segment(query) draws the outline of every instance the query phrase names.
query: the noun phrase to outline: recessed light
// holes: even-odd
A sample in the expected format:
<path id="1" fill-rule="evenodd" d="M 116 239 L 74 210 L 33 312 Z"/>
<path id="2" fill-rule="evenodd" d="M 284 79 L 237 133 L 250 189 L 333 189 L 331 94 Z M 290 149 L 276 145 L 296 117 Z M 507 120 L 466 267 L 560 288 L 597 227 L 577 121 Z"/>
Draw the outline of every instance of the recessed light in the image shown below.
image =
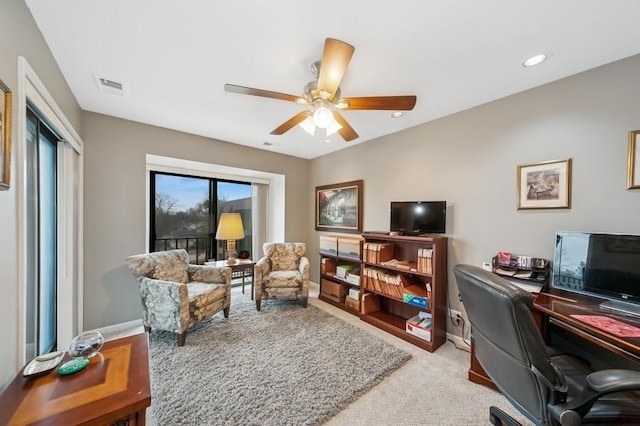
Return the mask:
<path id="1" fill-rule="evenodd" d="M 394 118 L 398 118 L 403 116 L 404 114 L 405 113 L 398 111 L 394 111 L 396 112 L 392 112 L 391 115 Z"/>
<path id="2" fill-rule="evenodd" d="M 547 59 L 547 55 L 545 54 L 539 54 L 529 58 L 523 62 L 523 66 L 526 67 L 530 67 L 538 65 L 543 62 Z"/>
<path id="3" fill-rule="evenodd" d="M 273 144 L 273 143 L 266 141 L 262 143 L 264 144 L 262 145 L 267 146 L 272 146 Z"/>
<path id="4" fill-rule="evenodd" d="M 330 143 L 333 141 L 330 139 L 325 139 L 324 142 L 326 143 Z"/>

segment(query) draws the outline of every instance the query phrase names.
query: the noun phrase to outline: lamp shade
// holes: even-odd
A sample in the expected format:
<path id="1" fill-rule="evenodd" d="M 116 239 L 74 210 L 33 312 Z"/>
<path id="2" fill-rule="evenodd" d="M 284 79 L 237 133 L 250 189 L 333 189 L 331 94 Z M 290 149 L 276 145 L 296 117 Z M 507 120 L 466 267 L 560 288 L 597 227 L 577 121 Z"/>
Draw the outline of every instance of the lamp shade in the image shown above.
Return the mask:
<path id="1" fill-rule="evenodd" d="M 240 213 L 222 213 L 219 221 L 215 238 L 218 240 L 234 240 L 243 239 L 245 236 L 241 217 Z"/>

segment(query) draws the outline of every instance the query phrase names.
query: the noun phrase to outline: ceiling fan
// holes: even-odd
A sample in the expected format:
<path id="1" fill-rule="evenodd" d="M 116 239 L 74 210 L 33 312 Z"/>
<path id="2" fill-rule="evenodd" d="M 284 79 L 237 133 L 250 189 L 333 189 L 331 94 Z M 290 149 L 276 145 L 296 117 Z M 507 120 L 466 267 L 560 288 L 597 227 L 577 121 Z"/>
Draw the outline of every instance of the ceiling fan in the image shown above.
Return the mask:
<path id="1" fill-rule="evenodd" d="M 338 132 L 347 143 L 359 136 L 339 112 L 341 110 L 382 110 L 405 111 L 413 109 L 417 100 L 416 96 L 383 96 L 342 98 L 339 86 L 355 49 L 351 44 L 332 38 L 326 38 L 322 59 L 312 64 L 312 72 L 316 78 L 305 86 L 303 96 L 299 96 L 230 84 L 224 84 L 225 91 L 236 93 L 270 98 L 299 103 L 312 107 L 293 116 L 272 131 L 271 135 L 281 135 L 288 131 L 298 124 L 309 133 L 313 135 L 316 127 L 326 129 L 327 135 Z"/>

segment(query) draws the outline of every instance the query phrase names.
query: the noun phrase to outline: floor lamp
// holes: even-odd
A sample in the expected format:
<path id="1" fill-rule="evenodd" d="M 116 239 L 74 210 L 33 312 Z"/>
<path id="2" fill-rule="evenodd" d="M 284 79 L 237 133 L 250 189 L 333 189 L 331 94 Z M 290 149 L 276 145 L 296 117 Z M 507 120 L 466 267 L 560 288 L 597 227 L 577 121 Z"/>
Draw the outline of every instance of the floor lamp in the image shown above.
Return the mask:
<path id="1" fill-rule="evenodd" d="M 226 247 L 228 259 L 227 262 L 228 265 L 233 265 L 237 262 L 235 258 L 236 254 L 235 251 L 236 241 L 245 237 L 242 221 L 240 213 L 222 213 L 219 221 L 215 238 L 218 240 L 226 240 Z"/>

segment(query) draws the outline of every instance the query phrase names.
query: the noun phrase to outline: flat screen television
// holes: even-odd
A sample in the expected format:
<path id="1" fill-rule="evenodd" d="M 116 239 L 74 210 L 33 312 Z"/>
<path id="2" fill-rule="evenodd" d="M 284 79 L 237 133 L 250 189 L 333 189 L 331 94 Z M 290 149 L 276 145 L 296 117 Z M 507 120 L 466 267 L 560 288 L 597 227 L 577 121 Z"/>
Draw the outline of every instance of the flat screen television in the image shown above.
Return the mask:
<path id="1" fill-rule="evenodd" d="M 390 225 L 390 231 L 399 233 L 405 235 L 416 235 L 432 233 L 446 233 L 446 201 L 412 201 L 410 202 L 391 202 Z"/>
<path id="2" fill-rule="evenodd" d="M 632 235 L 562 231 L 556 233 L 552 282 L 552 287 L 602 298 L 607 299 L 601 306 L 603 308 L 620 310 L 640 316 L 640 235 Z"/>

